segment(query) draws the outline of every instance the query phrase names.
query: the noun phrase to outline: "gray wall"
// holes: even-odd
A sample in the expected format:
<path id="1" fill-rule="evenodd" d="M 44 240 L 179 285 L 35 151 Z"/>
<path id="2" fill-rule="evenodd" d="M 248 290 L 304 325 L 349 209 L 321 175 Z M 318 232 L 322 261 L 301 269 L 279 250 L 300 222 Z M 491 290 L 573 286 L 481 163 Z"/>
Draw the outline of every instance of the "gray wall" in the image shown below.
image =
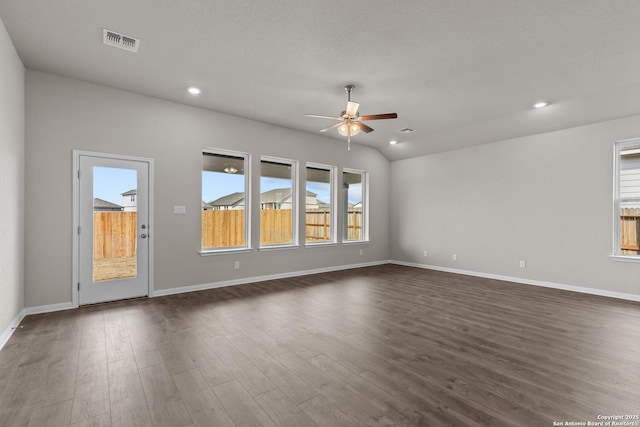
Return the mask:
<path id="1" fill-rule="evenodd" d="M 27 70 L 27 136 L 26 199 L 25 301 L 26 307 L 71 302 L 72 247 L 72 150 L 76 149 L 153 158 L 155 162 L 155 289 L 160 290 L 243 278 L 375 261 L 386 260 L 389 254 L 388 223 L 389 162 L 376 150 L 355 145 L 349 153 L 342 142 L 278 127 L 36 71 Z M 200 246 L 200 214 L 201 150 L 204 146 L 250 152 L 253 156 L 254 182 L 258 182 L 260 154 L 299 160 L 302 167 L 307 161 L 370 171 L 371 227 L 371 243 L 367 245 L 328 247 L 201 257 L 197 252 Z M 187 215 L 173 215 L 173 205 L 186 205 Z M 233 263 L 240 260 L 241 268 L 234 271 Z M 257 217 L 252 226 L 257 229 Z M 364 256 L 358 254 L 364 248 Z"/>
<path id="2" fill-rule="evenodd" d="M 8 327 L 24 307 L 23 264 L 24 230 L 23 222 L 24 210 L 24 166 L 25 144 L 25 70 L 0 19 L 0 223 L 0 334 Z"/>
<path id="3" fill-rule="evenodd" d="M 155 290 L 388 259 L 633 294 L 640 294 L 640 269 L 638 264 L 610 261 L 612 239 L 612 144 L 616 140 L 640 135 L 640 116 L 489 144 L 469 149 L 389 163 L 378 151 L 357 145 L 350 152 L 338 141 L 36 71 L 27 70 L 27 134 L 25 258 L 25 307 L 71 302 L 72 149 L 76 149 L 155 158 Z M 252 152 L 254 183 L 258 181 L 258 156 L 268 155 L 347 167 L 371 172 L 371 243 L 364 246 L 342 246 L 203 257 L 199 256 L 201 150 L 204 146 Z M 19 237 L 4 250 L 15 259 L 10 262 L 20 283 Z M 173 205 L 187 205 L 187 215 L 173 215 Z M 21 230 L 18 214 L 13 223 L 2 221 L 2 226 Z M 7 194 L 19 197 L 19 181 Z M 18 301 L 8 317 L 13 317 L 21 305 Z M 527 260 L 527 269 L 519 269 L 519 260 Z M 235 260 L 241 261 L 241 270 L 232 269 Z M 15 177 L 20 175 L 21 162 L 17 160 Z"/>
<path id="4" fill-rule="evenodd" d="M 613 261 L 609 259 L 612 249 L 613 210 L 612 205 L 613 144 L 615 140 L 640 136 L 640 116 L 493 143 L 468 149 L 395 162 L 391 163 L 391 257 L 395 260 L 559 284 L 640 295 L 640 264 Z M 519 260 L 527 260 L 526 269 L 519 267 Z M 455 252 L 457 261 L 451 259 Z"/>

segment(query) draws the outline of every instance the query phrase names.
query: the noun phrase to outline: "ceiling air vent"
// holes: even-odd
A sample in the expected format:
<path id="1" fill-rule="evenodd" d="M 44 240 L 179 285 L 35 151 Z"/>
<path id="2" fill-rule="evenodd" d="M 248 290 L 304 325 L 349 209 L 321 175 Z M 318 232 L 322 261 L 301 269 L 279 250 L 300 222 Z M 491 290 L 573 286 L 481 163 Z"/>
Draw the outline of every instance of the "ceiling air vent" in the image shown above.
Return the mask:
<path id="1" fill-rule="evenodd" d="M 111 30 L 103 29 L 103 42 L 104 44 L 122 49 L 132 52 L 137 53 L 139 48 L 140 40 L 127 35 L 121 34 Z"/>
<path id="2" fill-rule="evenodd" d="M 404 128 L 396 130 L 396 132 L 403 134 L 407 134 L 410 133 L 415 132 L 415 130 L 407 127 L 408 128 Z"/>

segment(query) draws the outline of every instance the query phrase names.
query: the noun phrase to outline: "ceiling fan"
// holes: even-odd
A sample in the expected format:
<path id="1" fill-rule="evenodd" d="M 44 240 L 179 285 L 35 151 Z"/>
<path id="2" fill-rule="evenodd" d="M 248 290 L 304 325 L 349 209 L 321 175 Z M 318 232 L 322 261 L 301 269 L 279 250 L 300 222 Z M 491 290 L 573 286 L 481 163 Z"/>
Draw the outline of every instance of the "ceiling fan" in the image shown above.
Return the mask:
<path id="1" fill-rule="evenodd" d="M 350 146 L 351 136 L 358 134 L 361 131 L 369 133 L 375 130 L 362 122 L 372 120 L 393 119 L 397 118 L 397 113 L 376 114 L 372 115 L 360 116 L 358 112 L 359 104 L 351 101 L 351 94 L 355 85 L 348 85 L 344 88 L 348 95 L 347 105 L 345 110 L 338 116 L 331 116 L 311 114 L 305 114 L 305 116 L 310 117 L 337 120 L 338 122 L 320 130 L 320 132 L 325 132 L 331 129 L 338 128 L 338 132 L 342 135 L 347 137 L 348 147 L 350 151 Z"/>

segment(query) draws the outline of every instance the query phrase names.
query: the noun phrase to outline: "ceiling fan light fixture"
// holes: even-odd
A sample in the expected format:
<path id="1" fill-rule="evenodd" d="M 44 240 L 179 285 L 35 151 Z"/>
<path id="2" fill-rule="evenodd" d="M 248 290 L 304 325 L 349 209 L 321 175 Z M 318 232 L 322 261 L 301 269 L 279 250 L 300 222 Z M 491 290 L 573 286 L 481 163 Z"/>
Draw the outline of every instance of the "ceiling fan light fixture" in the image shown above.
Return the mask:
<path id="1" fill-rule="evenodd" d="M 337 120 L 337 122 L 320 130 L 320 132 L 325 132 L 329 130 L 337 128 L 340 135 L 347 137 L 347 147 L 350 151 L 351 137 L 357 135 L 362 131 L 368 134 L 375 130 L 363 122 L 373 120 L 393 119 L 397 118 L 397 113 L 392 113 L 368 115 L 361 116 L 358 112 L 359 104 L 351 101 L 351 94 L 355 85 L 347 85 L 344 88 L 347 93 L 347 108 L 343 110 L 339 116 L 331 116 L 312 114 L 305 114 L 305 116 L 310 117 L 326 119 Z"/>
<path id="2" fill-rule="evenodd" d="M 357 135 L 360 131 L 360 127 L 356 124 L 352 122 L 345 122 L 338 127 L 338 131 L 341 135 L 346 136 L 352 136 Z"/>
<path id="3" fill-rule="evenodd" d="M 238 171 L 238 169 L 232 166 L 227 166 L 223 169 L 225 173 L 234 174 L 236 174 Z"/>

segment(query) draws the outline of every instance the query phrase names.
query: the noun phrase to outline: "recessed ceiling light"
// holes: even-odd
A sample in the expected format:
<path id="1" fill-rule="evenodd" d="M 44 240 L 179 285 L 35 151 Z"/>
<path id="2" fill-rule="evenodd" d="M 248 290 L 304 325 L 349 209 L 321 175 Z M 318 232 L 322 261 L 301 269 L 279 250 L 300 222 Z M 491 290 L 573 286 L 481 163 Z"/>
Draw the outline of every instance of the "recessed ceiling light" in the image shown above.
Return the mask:
<path id="1" fill-rule="evenodd" d="M 392 140 L 388 142 L 390 143 L 388 144 L 392 145 L 396 145 L 398 142 L 396 140 Z"/>
<path id="2" fill-rule="evenodd" d="M 536 103 L 532 106 L 535 108 L 537 108 L 537 109 L 546 107 L 549 103 L 545 101 L 541 101 Z"/>
<path id="3" fill-rule="evenodd" d="M 201 89 L 198 88 L 193 86 L 191 86 L 187 88 L 187 90 L 190 94 L 194 95 L 198 95 L 201 93 Z"/>

